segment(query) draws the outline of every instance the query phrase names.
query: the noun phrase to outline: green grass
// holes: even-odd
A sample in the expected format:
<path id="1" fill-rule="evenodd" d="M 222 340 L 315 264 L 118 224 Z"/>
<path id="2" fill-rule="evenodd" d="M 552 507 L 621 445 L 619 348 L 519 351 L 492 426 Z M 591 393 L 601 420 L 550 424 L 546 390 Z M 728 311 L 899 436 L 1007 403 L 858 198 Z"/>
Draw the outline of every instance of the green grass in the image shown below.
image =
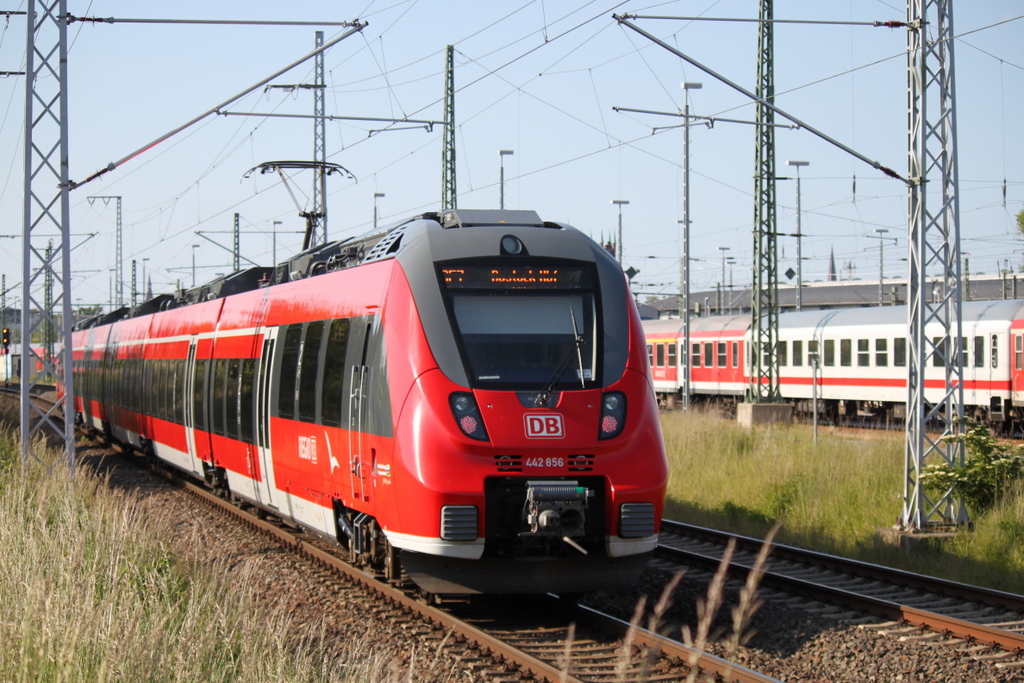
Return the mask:
<path id="1" fill-rule="evenodd" d="M 904 445 L 902 433 L 845 436 L 822 429 L 816 448 L 809 427 L 776 425 L 748 429 L 711 413 L 663 413 L 662 423 L 671 473 L 665 516 L 673 519 L 762 537 L 776 520 L 784 520 L 779 542 L 801 545 L 853 558 L 1024 594 L 1024 490 L 1014 489 L 993 511 L 974 517 L 975 531 L 964 531 L 931 549 L 908 554 L 880 540 L 877 530 L 895 525 L 902 507 Z"/>
<path id="2" fill-rule="evenodd" d="M 104 681 L 408 681 L 409 672 L 394 669 L 394 653 L 377 648 L 360 633 L 349 633 L 347 642 L 325 641 L 323 623 L 294 624 L 285 607 L 254 603 L 250 598 L 260 577 L 180 560 L 163 540 L 175 535 L 168 523 L 140 514 L 130 494 L 116 493 L 83 467 L 72 476 L 62 462 L 49 469 L 58 456 L 42 449 L 44 463 L 24 466 L 18 460 L 17 435 L 7 427 L 0 428 L 0 629 L 0 681 L 65 681 L 70 683 Z"/>

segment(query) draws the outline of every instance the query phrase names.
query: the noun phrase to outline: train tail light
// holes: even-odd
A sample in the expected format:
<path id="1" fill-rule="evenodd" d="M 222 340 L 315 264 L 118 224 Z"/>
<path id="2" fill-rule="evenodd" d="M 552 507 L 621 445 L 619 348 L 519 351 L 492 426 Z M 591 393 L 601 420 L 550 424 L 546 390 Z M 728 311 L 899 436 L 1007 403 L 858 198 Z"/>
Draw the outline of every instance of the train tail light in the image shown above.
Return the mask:
<path id="1" fill-rule="evenodd" d="M 470 438 L 487 442 L 488 437 L 476 402 L 472 394 L 459 392 L 450 395 L 450 405 L 456 422 L 463 433 Z"/>
<path id="2" fill-rule="evenodd" d="M 604 440 L 614 438 L 620 434 L 625 424 L 626 404 L 626 396 L 620 392 L 610 392 L 603 395 L 599 433 L 599 439 Z"/>

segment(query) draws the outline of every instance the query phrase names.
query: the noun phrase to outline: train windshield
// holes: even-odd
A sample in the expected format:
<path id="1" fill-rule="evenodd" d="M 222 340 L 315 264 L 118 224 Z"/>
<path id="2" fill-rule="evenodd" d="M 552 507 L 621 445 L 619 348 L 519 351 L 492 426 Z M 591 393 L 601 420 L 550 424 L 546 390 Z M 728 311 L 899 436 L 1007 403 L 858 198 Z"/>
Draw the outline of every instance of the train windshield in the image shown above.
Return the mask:
<path id="1" fill-rule="evenodd" d="M 583 266 L 532 268 L 518 266 L 514 268 L 472 266 L 442 269 L 442 278 L 447 290 L 458 337 L 472 385 L 477 387 L 528 390 L 546 388 L 566 390 L 594 387 L 598 381 L 597 306 L 591 270 Z"/>

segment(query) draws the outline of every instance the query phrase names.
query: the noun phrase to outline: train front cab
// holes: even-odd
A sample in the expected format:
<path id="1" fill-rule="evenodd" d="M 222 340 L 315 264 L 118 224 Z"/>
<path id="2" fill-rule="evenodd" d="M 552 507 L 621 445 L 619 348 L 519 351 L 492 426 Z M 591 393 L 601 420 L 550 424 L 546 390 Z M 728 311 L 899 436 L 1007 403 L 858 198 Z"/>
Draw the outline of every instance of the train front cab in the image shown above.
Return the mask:
<path id="1" fill-rule="evenodd" d="M 432 255 L 431 260 L 417 258 L 414 244 L 400 257 L 423 327 L 418 338 L 427 348 L 399 352 L 437 361 L 436 366 L 418 375 L 405 399 L 396 430 L 401 531 L 388 530 L 389 542 L 402 549 L 401 563 L 413 580 L 430 593 L 503 593 L 574 592 L 627 587 L 639 576 L 656 544 L 667 472 L 641 328 L 618 265 L 592 241 L 564 226 L 457 228 L 427 230 L 418 246 Z M 389 321 L 400 318 L 386 310 L 386 329 Z M 400 287 L 392 286 L 388 308 Z M 415 341 L 417 330 L 400 337 Z"/>

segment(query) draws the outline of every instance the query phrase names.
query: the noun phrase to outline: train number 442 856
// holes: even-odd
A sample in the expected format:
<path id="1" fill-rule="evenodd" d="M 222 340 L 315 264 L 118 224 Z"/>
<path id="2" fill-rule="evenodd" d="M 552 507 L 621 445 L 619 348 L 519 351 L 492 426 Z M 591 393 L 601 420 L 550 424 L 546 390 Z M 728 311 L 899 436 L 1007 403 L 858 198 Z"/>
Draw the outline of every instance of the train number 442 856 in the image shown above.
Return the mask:
<path id="1" fill-rule="evenodd" d="M 539 457 L 535 458 L 527 458 L 524 464 L 528 467 L 564 467 L 564 458 L 558 457 L 552 457 L 542 458 Z"/>

